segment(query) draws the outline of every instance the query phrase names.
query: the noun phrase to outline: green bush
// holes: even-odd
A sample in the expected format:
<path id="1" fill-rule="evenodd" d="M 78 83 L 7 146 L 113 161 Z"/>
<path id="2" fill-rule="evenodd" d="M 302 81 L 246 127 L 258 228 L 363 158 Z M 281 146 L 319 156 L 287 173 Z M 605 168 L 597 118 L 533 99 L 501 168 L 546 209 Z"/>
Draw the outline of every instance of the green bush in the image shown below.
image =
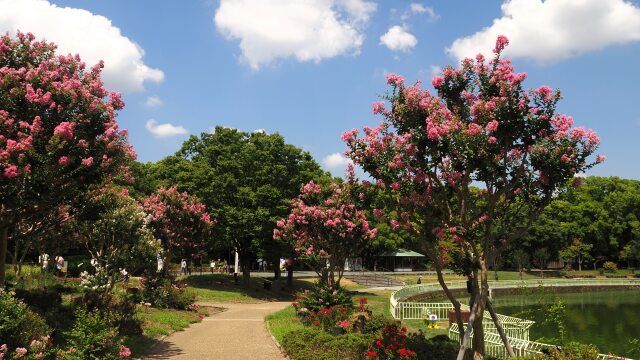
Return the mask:
<path id="1" fill-rule="evenodd" d="M 317 312 L 322 309 L 336 306 L 339 307 L 344 307 L 348 309 L 353 309 L 354 306 L 349 292 L 343 288 L 339 287 L 334 287 L 321 283 L 316 283 L 312 288 L 301 293 L 296 293 L 296 301 L 292 304 L 298 312 Z"/>
<path id="2" fill-rule="evenodd" d="M 82 308 L 88 312 L 98 312 L 103 319 L 107 319 L 109 324 L 117 328 L 120 335 L 137 335 L 142 334 L 142 325 L 141 321 L 137 316 L 136 304 L 127 299 L 107 293 L 91 292 L 86 292 L 81 299 L 76 300 Z"/>
<path id="3" fill-rule="evenodd" d="M 609 273 L 616 273 L 618 269 L 617 265 L 615 262 L 607 261 L 603 264 L 602 268 L 604 272 Z"/>
<path id="4" fill-rule="evenodd" d="M 0 289 L 0 345 L 7 345 L 8 349 L 23 348 L 27 348 L 32 340 L 39 340 L 49 334 L 50 330 L 44 320 L 39 315 L 28 309 L 27 305 L 18 300 L 14 297 L 16 293 L 10 293 Z"/>
<path id="5" fill-rule="evenodd" d="M 91 360 L 95 359 L 112 360 L 124 358 L 130 356 L 130 352 L 128 348 L 124 347 L 122 338 L 118 334 L 117 328 L 111 325 L 109 320 L 104 318 L 98 311 L 88 312 L 83 309 L 79 309 L 76 313 L 76 318 L 72 329 L 66 333 L 68 349 L 60 353 L 60 357 L 67 360 Z"/>
<path id="6" fill-rule="evenodd" d="M 364 333 L 376 333 L 382 329 L 389 320 L 384 315 L 376 314 L 372 314 L 366 321 L 363 330 Z"/>
<path id="7" fill-rule="evenodd" d="M 422 331 L 420 330 L 416 333 L 409 333 L 405 346 L 416 353 L 418 359 L 445 360 L 455 359 L 459 349 L 458 343 L 449 339 L 449 337 L 445 335 L 438 335 L 432 338 L 427 339 Z"/>
<path id="8" fill-rule="evenodd" d="M 285 334 L 281 345 L 288 357 L 292 360 L 350 360 L 363 359 L 367 347 L 376 337 L 371 334 L 347 334 L 335 336 L 329 334 L 329 333 L 311 328 L 298 330 Z"/>
<path id="9" fill-rule="evenodd" d="M 168 277 L 156 274 L 152 275 L 147 275 L 142 277 L 140 283 L 141 288 L 140 291 L 141 300 L 159 308 L 170 308 L 184 310 L 188 310 L 190 305 L 196 301 L 195 294 L 187 290 L 185 283 L 181 281 L 175 281 Z"/>

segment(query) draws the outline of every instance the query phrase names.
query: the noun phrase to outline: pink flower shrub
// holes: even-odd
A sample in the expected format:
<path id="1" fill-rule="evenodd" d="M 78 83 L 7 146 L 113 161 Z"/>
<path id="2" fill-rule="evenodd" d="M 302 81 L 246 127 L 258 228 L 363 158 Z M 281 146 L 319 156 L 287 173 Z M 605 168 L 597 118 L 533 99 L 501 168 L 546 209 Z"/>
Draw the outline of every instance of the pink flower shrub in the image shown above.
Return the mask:
<path id="1" fill-rule="evenodd" d="M 9 227 L 17 221 L 22 212 L 47 211 L 65 201 L 69 201 L 89 187 L 123 175 L 123 165 L 137 157 L 128 142 L 126 130 L 120 130 L 115 116 L 124 106 L 119 94 L 108 91 L 103 85 L 101 78 L 102 62 L 90 68 L 86 67 L 78 55 L 57 55 L 55 44 L 35 40 L 35 35 L 18 32 L 14 38 L 8 34 L 0 35 L 0 177 L 0 228 Z M 101 159 L 105 154 L 111 161 L 105 167 L 87 166 L 88 159 Z M 0 282 L 4 281 L 4 259 L 0 259 Z"/>
<path id="2" fill-rule="evenodd" d="M 311 263 L 319 274 L 325 267 L 325 263 L 329 263 L 330 279 L 331 284 L 335 281 L 334 275 L 338 276 L 338 282 L 341 277 L 346 258 L 353 254 L 357 254 L 375 235 L 377 230 L 370 228 L 364 212 L 356 206 L 357 193 L 351 183 L 347 183 L 340 186 L 332 184 L 325 194 L 319 185 L 312 181 L 302 187 L 300 196 L 293 204 L 293 209 L 288 217 L 278 222 L 274 232 L 274 239 L 288 241 L 292 243 L 297 254 Z"/>
<path id="3" fill-rule="evenodd" d="M 204 252 L 206 243 L 211 233 L 213 222 L 205 207 L 196 196 L 181 191 L 180 193 L 175 186 L 167 188 L 162 187 L 142 201 L 144 209 L 147 214 L 148 225 L 152 230 L 155 237 L 161 241 L 163 248 L 167 253 L 169 258 L 176 257 L 197 258 Z"/>

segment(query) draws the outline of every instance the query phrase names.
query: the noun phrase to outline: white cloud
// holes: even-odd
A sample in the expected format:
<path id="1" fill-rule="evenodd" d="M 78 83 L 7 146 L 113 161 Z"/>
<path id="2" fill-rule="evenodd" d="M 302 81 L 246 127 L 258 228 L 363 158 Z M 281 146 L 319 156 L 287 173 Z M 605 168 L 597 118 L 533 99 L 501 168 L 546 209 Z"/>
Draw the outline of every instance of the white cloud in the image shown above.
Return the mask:
<path id="1" fill-rule="evenodd" d="M 340 153 L 338 152 L 337 152 L 324 157 L 322 161 L 324 165 L 328 168 L 333 169 L 342 167 L 346 167 L 349 164 L 353 162 Z"/>
<path id="2" fill-rule="evenodd" d="M 261 133 L 266 134 L 266 130 L 261 128 L 262 129 L 257 129 L 252 132 L 254 133 Z"/>
<path id="3" fill-rule="evenodd" d="M 410 33 L 406 31 L 405 27 L 399 25 L 395 25 L 388 29 L 386 33 L 380 37 L 380 44 L 384 45 L 388 48 L 393 51 L 402 51 L 406 52 L 417 45 L 417 40 L 415 36 Z"/>
<path id="4" fill-rule="evenodd" d="M 439 17 L 435 12 L 433 8 L 429 7 L 426 6 L 420 3 L 411 3 L 410 5 L 410 9 L 411 13 L 416 14 L 427 14 L 430 20 L 434 20 L 438 18 Z"/>
<path id="5" fill-rule="evenodd" d="M 113 25 L 109 19 L 82 9 L 67 7 L 59 7 L 44 0 L 0 0 L 0 33 L 8 32 L 13 35 L 18 30 L 32 33 L 39 39 L 44 38 L 57 44 L 59 53 L 64 55 L 78 53 L 88 66 L 92 66 L 102 59 L 106 63 L 103 72 L 103 79 L 107 88 L 124 92 L 137 91 L 143 90 L 145 81 L 161 82 L 164 77 L 163 71 L 151 68 L 143 62 L 144 50 L 137 44 L 122 34 L 119 28 Z"/>
<path id="6" fill-rule="evenodd" d="M 640 9 L 629 2 L 621 0 L 540 0 L 508 0 L 501 6 L 503 17 L 494 20 L 492 25 L 470 36 L 456 39 L 446 51 L 457 58 L 472 57 L 479 52 L 489 56 L 494 46 L 497 36 L 502 34 L 508 37 L 511 42 L 504 54 L 513 57 L 529 58 L 543 62 L 547 62 L 566 58 L 587 52 L 602 49 L 611 45 L 640 41 Z"/>
<path id="7" fill-rule="evenodd" d="M 430 68 L 430 72 L 432 77 L 441 75 L 442 71 L 442 68 L 439 66 L 435 65 L 431 65 Z"/>
<path id="8" fill-rule="evenodd" d="M 358 54 L 364 38 L 362 28 L 368 23 L 370 16 L 376 9 L 376 3 L 363 0 L 221 0 L 220 5 L 215 14 L 214 21 L 219 32 L 229 39 L 239 39 L 242 56 L 242 60 L 255 70 L 278 59 L 294 58 L 301 62 L 312 61 L 317 62 L 340 55 L 353 55 Z"/>
<path id="9" fill-rule="evenodd" d="M 151 96 L 146 99 L 145 104 L 146 106 L 151 108 L 161 106 L 163 103 L 161 99 L 159 97 L 155 96 Z"/>
<path id="10" fill-rule="evenodd" d="M 146 123 L 145 128 L 155 136 L 159 138 L 163 138 L 188 134 L 188 130 L 181 126 L 177 126 L 170 123 L 159 124 L 153 119 L 149 119 Z"/>

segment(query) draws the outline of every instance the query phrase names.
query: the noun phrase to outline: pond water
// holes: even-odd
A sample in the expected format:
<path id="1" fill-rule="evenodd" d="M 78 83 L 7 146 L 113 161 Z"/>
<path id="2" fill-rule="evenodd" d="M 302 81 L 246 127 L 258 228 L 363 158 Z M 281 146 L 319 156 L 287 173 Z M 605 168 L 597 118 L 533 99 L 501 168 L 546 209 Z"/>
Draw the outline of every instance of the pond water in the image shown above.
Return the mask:
<path id="1" fill-rule="evenodd" d="M 640 291 L 617 291 L 546 294 L 537 293 L 512 295 L 499 295 L 494 298 L 494 307 L 498 313 L 524 318 L 536 321 L 530 331 L 530 339 L 534 341 L 542 337 L 557 337 L 557 330 L 551 325 L 543 324 L 545 317 L 546 310 L 557 299 L 562 300 L 566 305 L 567 340 L 595 344 L 603 354 L 610 352 L 623 357 L 629 348 L 629 338 L 640 338 Z"/>

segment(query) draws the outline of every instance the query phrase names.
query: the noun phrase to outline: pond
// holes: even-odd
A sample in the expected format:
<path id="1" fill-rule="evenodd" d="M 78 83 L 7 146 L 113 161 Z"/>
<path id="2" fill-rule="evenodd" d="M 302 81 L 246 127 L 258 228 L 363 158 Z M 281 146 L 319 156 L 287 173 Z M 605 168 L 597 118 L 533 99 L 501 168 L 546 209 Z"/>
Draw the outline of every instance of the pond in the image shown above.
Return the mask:
<path id="1" fill-rule="evenodd" d="M 628 352 L 630 338 L 640 338 L 640 290 L 611 291 L 570 293 L 546 294 L 535 293 L 531 294 L 505 295 L 499 295 L 494 298 L 494 305 L 497 313 L 524 318 L 536 321 L 530 331 L 530 339 L 534 341 L 542 337 L 557 338 L 558 333 L 554 326 L 543 323 L 547 309 L 558 299 L 562 300 L 566 305 L 566 313 L 567 341 L 575 341 L 594 344 L 599 348 L 601 353 L 611 353 L 621 356 Z"/>

